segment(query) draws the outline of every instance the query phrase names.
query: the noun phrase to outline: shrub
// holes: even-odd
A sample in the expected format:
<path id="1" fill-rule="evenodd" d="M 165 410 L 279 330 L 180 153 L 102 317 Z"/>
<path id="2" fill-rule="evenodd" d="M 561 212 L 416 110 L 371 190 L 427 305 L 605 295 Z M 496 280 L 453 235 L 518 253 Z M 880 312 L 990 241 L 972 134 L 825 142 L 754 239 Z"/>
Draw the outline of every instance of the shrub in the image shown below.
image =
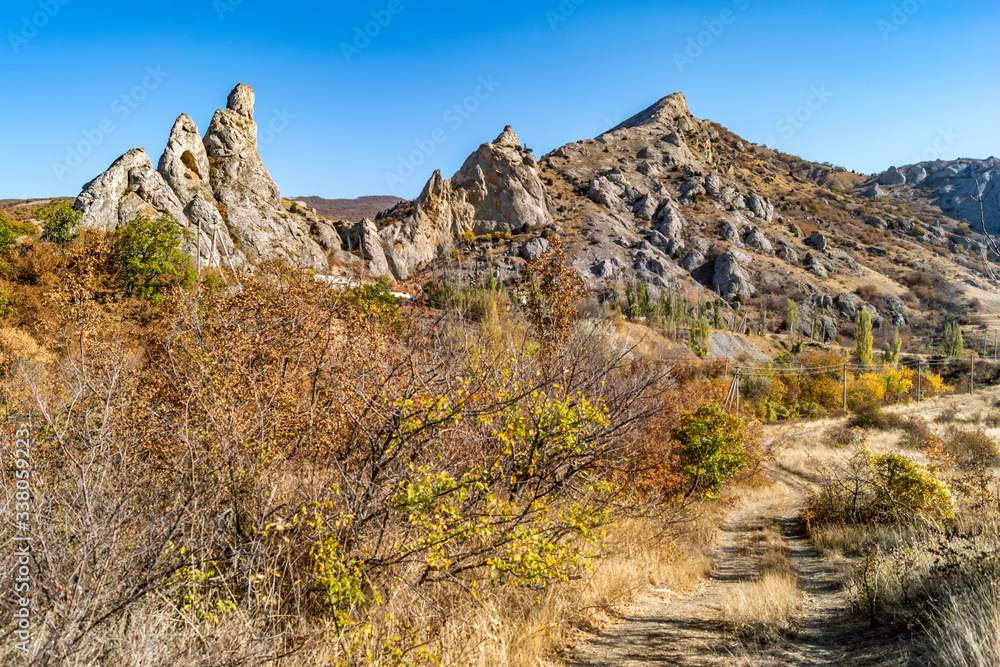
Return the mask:
<path id="1" fill-rule="evenodd" d="M 951 427 L 945 440 L 945 451 L 956 459 L 962 467 L 975 470 L 985 470 L 1000 465 L 1000 453 L 997 442 L 982 429 L 969 430 Z"/>
<path id="2" fill-rule="evenodd" d="M 723 484 L 747 465 L 749 458 L 746 448 L 747 435 L 745 426 L 740 418 L 726 414 L 716 403 L 710 403 L 683 413 L 679 424 L 672 433 L 679 444 L 677 451 L 678 460 L 690 483 L 691 492 L 700 488 L 718 492 Z"/>
<path id="3" fill-rule="evenodd" d="M 852 524 L 899 524 L 925 520 L 933 521 L 952 517 L 954 510 L 951 490 L 945 481 L 939 479 L 931 469 L 920 465 L 903 455 L 896 453 L 876 455 L 867 449 L 860 449 L 841 470 L 831 471 L 822 491 L 806 515 L 810 522 Z"/>
<path id="4" fill-rule="evenodd" d="M 76 211 L 67 201 L 52 201 L 44 208 L 36 211 L 36 219 L 43 223 L 42 239 L 62 246 L 66 246 L 78 237 L 79 233 L 77 229 L 81 215 L 79 211 Z"/>
<path id="5" fill-rule="evenodd" d="M 181 242 L 189 235 L 177 221 L 167 215 L 154 222 L 141 214 L 127 224 L 117 229 L 111 236 L 114 257 L 118 270 L 118 279 L 129 295 L 136 295 L 155 302 L 160 300 L 164 291 L 173 285 L 189 285 L 195 277 L 189 258 L 180 251 Z"/>
<path id="6" fill-rule="evenodd" d="M 836 447 L 859 447 L 864 445 L 867 439 L 865 431 L 859 428 L 854 428 L 843 425 L 839 425 L 831 428 L 826 431 L 826 438 L 829 445 Z"/>
<path id="7" fill-rule="evenodd" d="M 475 242 L 476 238 L 474 233 L 470 230 L 466 230 L 466 231 L 462 233 L 461 238 L 465 244 L 469 245 Z"/>
<path id="8" fill-rule="evenodd" d="M 35 228 L 30 225 L 9 220 L 3 213 L 0 213 L 0 251 L 5 251 L 14 245 L 21 236 L 32 235 L 36 232 Z"/>

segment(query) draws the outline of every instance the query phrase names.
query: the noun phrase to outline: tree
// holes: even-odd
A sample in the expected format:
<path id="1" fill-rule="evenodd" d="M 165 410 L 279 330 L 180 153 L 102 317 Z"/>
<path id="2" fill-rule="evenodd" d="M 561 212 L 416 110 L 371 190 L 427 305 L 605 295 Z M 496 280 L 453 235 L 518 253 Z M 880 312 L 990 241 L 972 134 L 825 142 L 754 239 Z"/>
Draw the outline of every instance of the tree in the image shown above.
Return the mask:
<path id="1" fill-rule="evenodd" d="M 901 347 L 902 341 L 899 335 L 898 328 L 894 329 L 893 338 L 887 342 L 887 346 L 884 353 L 883 358 L 884 363 L 892 365 L 898 364 L 900 359 Z"/>
<path id="2" fill-rule="evenodd" d="M 720 330 L 725 328 L 725 323 L 722 317 L 721 310 L 721 300 L 715 300 L 712 305 L 713 312 L 712 321 L 712 327 Z"/>
<path id="3" fill-rule="evenodd" d="M 717 493 L 724 482 L 745 467 L 749 459 L 746 444 L 747 434 L 741 419 L 727 414 L 715 403 L 701 405 L 694 411 L 684 412 L 672 434 L 679 444 L 677 452 L 679 462 L 691 482 L 691 492 L 701 487 Z"/>
<path id="4" fill-rule="evenodd" d="M 81 215 L 79 211 L 75 210 L 67 201 L 51 201 L 47 207 L 38 210 L 35 215 L 36 219 L 43 223 L 42 239 L 65 247 L 79 236 L 77 229 Z"/>
<path id="5" fill-rule="evenodd" d="M 4 214 L 0 213 L 0 251 L 4 251 L 15 244 L 19 236 L 15 223 L 8 220 Z"/>
<path id="6" fill-rule="evenodd" d="M 565 255 L 558 237 L 553 236 L 550 240 L 550 251 L 537 256 L 527 262 L 522 274 L 522 291 L 529 321 L 536 337 L 548 352 L 567 342 L 573 334 L 572 324 L 583 283 L 565 264 Z"/>
<path id="7" fill-rule="evenodd" d="M 868 310 L 861 308 L 857 315 L 857 329 L 855 333 L 856 346 L 854 355 L 857 362 L 861 367 L 866 367 L 871 365 L 873 361 L 873 341 L 871 315 Z"/>
<path id="8" fill-rule="evenodd" d="M 763 336 L 767 333 L 768 327 L 768 312 L 765 303 L 761 301 L 759 309 L 759 314 L 758 335 Z"/>
<path id="9" fill-rule="evenodd" d="M 190 234 L 170 216 L 164 216 L 154 222 L 142 214 L 111 233 L 115 261 L 118 268 L 119 280 L 129 295 L 137 295 L 154 302 L 159 300 L 166 289 L 173 285 L 190 283 L 196 278 L 190 264 L 190 260 L 180 249 L 181 242 Z"/>
<path id="10" fill-rule="evenodd" d="M 791 299 L 788 299 L 786 305 L 786 319 L 785 321 L 786 327 L 793 342 L 797 338 L 799 322 L 799 311 L 796 302 Z"/>
<path id="11" fill-rule="evenodd" d="M 707 355 L 710 344 L 710 330 L 708 320 L 706 315 L 701 308 L 692 323 L 688 340 L 688 346 L 698 357 L 703 358 Z"/>
<path id="12" fill-rule="evenodd" d="M 944 354 L 949 357 L 957 358 L 962 356 L 964 349 L 964 344 L 962 331 L 958 321 L 954 321 L 945 325 L 943 348 Z"/>

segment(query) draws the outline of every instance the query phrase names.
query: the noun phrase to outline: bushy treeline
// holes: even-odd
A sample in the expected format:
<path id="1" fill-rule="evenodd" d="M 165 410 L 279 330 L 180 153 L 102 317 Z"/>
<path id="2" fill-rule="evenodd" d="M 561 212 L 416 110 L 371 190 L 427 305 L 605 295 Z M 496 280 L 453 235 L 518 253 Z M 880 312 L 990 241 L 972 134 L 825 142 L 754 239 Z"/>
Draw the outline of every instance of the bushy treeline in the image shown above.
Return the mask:
<path id="1" fill-rule="evenodd" d="M 60 244 L 34 239 L 8 249 L 3 274 L 20 310 L 0 331 L 8 432 L 27 424 L 33 440 L 32 487 L 34 664 L 246 664 L 260 662 L 360 664 L 476 664 L 483 630 L 464 623 L 465 612 L 512 588 L 539 595 L 578 580 L 602 555 L 604 532 L 626 517 L 658 517 L 664 531 L 692 499 L 709 496 L 760 461 L 759 436 L 751 426 L 714 405 L 717 387 L 697 376 L 682 378 L 620 346 L 610 325 L 577 320 L 575 285 L 558 249 L 528 266 L 514 299 L 500 289 L 478 291 L 482 311 L 474 323 L 459 309 L 401 305 L 379 285 L 339 292 L 305 274 L 276 266 L 240 280 L 193 276 L 177 250 L 181 236 L 145 219 L 112 236 L 90 231 Z M 10 629 L 14 605 L 3 601 L 0 619 Z M 165 252 L 148 255 L 124 250 L 159 244 Z M 16 499 L 8 484 L 1 511 L 10 512 Z M 2 473 L 11 479 L 14 463 L 6 459 Z M 4 572 L 14 572 L 8 552 Z"/>

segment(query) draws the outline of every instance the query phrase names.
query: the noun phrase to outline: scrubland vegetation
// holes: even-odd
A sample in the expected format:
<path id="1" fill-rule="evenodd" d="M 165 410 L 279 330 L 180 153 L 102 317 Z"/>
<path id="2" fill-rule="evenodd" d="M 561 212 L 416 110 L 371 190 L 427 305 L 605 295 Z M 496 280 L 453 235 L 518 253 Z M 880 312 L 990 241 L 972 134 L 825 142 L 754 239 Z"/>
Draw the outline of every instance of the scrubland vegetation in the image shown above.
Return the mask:
<path id="1" fill-rule="evenodd" d="M 437 292 L 437 307 L 401 305 L 378 285 L 340 292 L 284 267 L 263 268 L 253 277 L 194 273 L 177 251 L 182 230 L 140 218 L 113 235 L 53 226 L 48 240 L 25 236 L 2 251 L 0 286 L 7 303 L 0 331 L 5 438 L 24 426 L 31 432 L 32 664 L 91 665 L 400 664 L 529 665 L 651 581 L 681 586 L 705 574 L 714 500 L 725 484 L 752 478 L 764 460 L 759 427 L 716 407 L 726 387 L 690 369 L 680 374 L 624 344 L 609 321 L 579 318 L 576 288 L 557 251 L 531 263 L 517 288 L 450 288 Z M 15 511 L 14 460 L 4 457 L 2 512 Z M 3 552 L 4 587 L 12 588 L 13 549 Z M 17 625 L 7 596 L 0 606 L 8 632 Z M 24 658 L 9 642 L 2 647 L 5 662 Z M 10 544 L 16 527 L 4 521 L 4 542 Z"/>
<path id="2" fill-rule="evenodd" d="M 1000 488 L 995 472 L 1000 464 L 995 415 L 953 408 L 930 415 L 900 418 L 870 406 L 852 420 L 853 428 L 837 427 L 827 434 L 834 447 L 849 447 L 846 458 L 825 468 L 820 492 L 801 518 L 814 544 L 840 566 L 853 603 L 874 631 L 896 638 L 881 651 L 885 664 L 906 664 L 986 667 L 1000 662 L 1000 627 L 997 597 L 998 576 Z M 890 447 L 871 448 L 867 442 L 880 439 L 880 433 L 891 432 Z"/>

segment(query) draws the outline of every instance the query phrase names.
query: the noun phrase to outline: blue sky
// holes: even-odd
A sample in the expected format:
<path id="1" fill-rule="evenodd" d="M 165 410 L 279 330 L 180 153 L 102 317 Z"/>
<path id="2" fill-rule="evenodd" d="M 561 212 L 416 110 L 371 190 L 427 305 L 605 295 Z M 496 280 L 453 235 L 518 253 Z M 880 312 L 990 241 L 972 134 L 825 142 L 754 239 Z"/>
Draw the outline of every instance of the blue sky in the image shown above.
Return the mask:
<path id="1" fill-rule="evenodd" d="M 449 177 L 479 144 L 493 139 L 509 123 L 538 155 L 571 141 L 592 137 L 673 92 L 684 91 L 694 115 L 721 123 L 752 142 L 775 144 L 786 152 L 868 173 L 926 158 L 986 157 L 1000 154 L 1000 52 L 996 47 L 1000 6 L 995 0 L 861 0 L 660 2 L 579 0 L 491 1 L 364 0 L 352 3 L 246 0 L 178 0 L 146 3 L 73 0 L 6 0 L 0 10 L 0 82 L 6 98 L 0 108 L 0 199 L 73 194 L 129 148 L 143 146 L 156 162 L 176 116 L 188 112 L 203 131 L 236 82 L 245 82 L 256 90 L 261 154 L 285 196 L 353 197 L 372 193 L 415 197 L 435 167 Z"/>

